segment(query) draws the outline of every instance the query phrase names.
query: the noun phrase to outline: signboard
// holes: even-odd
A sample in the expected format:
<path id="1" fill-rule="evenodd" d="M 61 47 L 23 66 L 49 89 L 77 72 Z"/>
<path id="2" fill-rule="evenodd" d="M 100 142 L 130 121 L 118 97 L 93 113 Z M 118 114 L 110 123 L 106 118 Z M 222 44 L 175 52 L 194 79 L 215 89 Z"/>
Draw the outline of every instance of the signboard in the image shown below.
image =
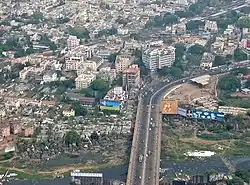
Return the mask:
<path id="1" fill-rule="evenodd" d="M 120 106 L 121 106 L 119 101 L 113 100 L 102 99 L 101 101 L 100 99 L 100 109 L 103 110 L 109 110 L 116 111 L 120 111 Z"/>
<path id="2" fill-rule="evenodd" d="M 170 100 L 166 99 L 162 101 L 161 112 L 163 114 L 177 114 L 178 107 L 178 103 L 177 100 Z"/>
<path id="3" fill-rule="evenodd" d="M 185 117 L 187 116 L 187 109 L 185 109 L 178 107 L 177 114 Z"/>
<path id="4" fill-rule="evenodd" d="M 188 110 L 187 113 L 187 117 L 198 119 L 206 119 L 220 121 L 224 121 L 224 113 L 214 112 L 205 111 L 197 110 Z"/>

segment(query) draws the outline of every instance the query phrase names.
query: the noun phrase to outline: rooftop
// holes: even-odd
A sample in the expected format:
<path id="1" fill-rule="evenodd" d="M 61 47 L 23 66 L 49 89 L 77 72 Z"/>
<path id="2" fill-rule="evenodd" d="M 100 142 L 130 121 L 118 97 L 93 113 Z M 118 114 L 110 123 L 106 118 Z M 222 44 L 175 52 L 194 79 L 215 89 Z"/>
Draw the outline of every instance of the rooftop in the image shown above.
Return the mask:
<path id="1" fill-rule="evenodd" d="M 191 79 L 192 82 L 197 83 L 203 85 L 207 85 L 209 82 L 211 76 L 209 75 L 205 75 Z"/>

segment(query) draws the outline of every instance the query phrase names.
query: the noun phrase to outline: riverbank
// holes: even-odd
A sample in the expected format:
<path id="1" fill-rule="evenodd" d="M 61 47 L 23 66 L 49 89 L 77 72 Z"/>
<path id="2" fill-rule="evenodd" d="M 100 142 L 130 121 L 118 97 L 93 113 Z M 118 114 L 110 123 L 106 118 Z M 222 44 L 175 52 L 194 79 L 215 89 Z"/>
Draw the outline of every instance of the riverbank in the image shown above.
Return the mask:
<path id="1" fill-rule="evenodd" d="M 9 174 L 10 173 L 16 173 L 17 175 L 17 179 L 33 180 L 52 179 L 59 177 L 62 177 L 69 176 L 71 171 L 78 169 L 86 172 L 90 171 L 93 172 L 102 171 L 102 169 L 115 168 L 123 165 L 126 163 L 123 161 L 116 161 L 115 163 L 99 164 L 71 164 L 57 167 L 46 170 L 38 170 L 24 169 L 12 167 L 4 167 L 0 168 L 0 173 L 4 174 L 7 170 Z"/>

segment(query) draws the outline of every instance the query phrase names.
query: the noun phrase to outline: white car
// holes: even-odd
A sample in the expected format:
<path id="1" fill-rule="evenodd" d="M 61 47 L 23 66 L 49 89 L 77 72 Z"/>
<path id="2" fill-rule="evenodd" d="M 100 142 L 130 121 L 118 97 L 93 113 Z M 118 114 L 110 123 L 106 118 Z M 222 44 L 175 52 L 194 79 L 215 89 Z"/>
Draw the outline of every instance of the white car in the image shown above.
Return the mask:
<path id="1" fill-rule="evenodd" d="M 149 128 L 149 131 L 151 131 L 151 128 Z"/>

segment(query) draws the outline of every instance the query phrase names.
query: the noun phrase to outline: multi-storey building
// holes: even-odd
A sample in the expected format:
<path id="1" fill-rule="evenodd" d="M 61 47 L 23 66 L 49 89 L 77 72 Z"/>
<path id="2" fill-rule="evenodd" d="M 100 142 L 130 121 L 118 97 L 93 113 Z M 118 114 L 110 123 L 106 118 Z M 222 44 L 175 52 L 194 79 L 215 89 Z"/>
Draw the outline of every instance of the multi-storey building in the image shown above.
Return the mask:
<path id="1" fill-rule="evenodd" d="M 130 58 L 125 56 L 119 55 L 116 57 L 115 66 L 115 68 L 117 73 L 123 72 L 124 70 L 128 68 L 128 67 L 132 62 Z"/>
<path id="2" fill-rule="evenodd" d="M 78 66 L 77 73 L 78 76 L 82 74 L 86 73 L 86 71 L 96 71 L 97 69 L 97 65 L 95 61 L 91 61 L 87 60 L 89 61 L 85 61 Z"/>
<path id="3" fill-rule="evenodd" d="M 96 75 L 91 73 L 89 74 L 82 74 L 75 79 L 75 81 L 76 89 L 80 89 L 89 87 L 89 85 L 90 85 L 92 81 L 96 79 Z"/>
<path id="4" fill-rule="evenodd" d="M 82 173 L 78 170 L 75 171 L 71 173 L 72 181 L 74 184 L 79 185 L 103 185 L 103 174 L 101 173 Z"/>
<path id="5" fill-rule="evenodd" d="M 126 70 L 123 71 L 122 80 L 123 78 L 123 87 L 139 87 L 140 85 L 140 69 L 138 65 L 132 64 L 134 65 L 129 66 Z"/>
<path id="6" fill-rule="evenodd" d="M 65 66 L 66 70 L 77 70 L 82 63 L 83 63 L 84 59 L 84 57 L 70 57 L 66 59 L 65 62 Z"/>
<path id="7" fill-rule="evenodd" d="M 158 69 L 162 69 L 164 67 L 170 67 L 173 63 L 175 60 L 175 48 L 171 46 L 166 46 L 162 44 L 157 44 L 153 45 L 149 45 L 145 47 L 142 48 L 142 58 L 143 62 L 145 65 L 150 71 L 152 73 L 156 72 Z"/>
<path id="8" fill-rule="evenodd" d="M 75 36 L 70 35 L 67 40 L 67 46 L 69 50 L 70 48 L 70 50 L 79 46 L 80 44 L 80 39 L 79 39 Z"/>

